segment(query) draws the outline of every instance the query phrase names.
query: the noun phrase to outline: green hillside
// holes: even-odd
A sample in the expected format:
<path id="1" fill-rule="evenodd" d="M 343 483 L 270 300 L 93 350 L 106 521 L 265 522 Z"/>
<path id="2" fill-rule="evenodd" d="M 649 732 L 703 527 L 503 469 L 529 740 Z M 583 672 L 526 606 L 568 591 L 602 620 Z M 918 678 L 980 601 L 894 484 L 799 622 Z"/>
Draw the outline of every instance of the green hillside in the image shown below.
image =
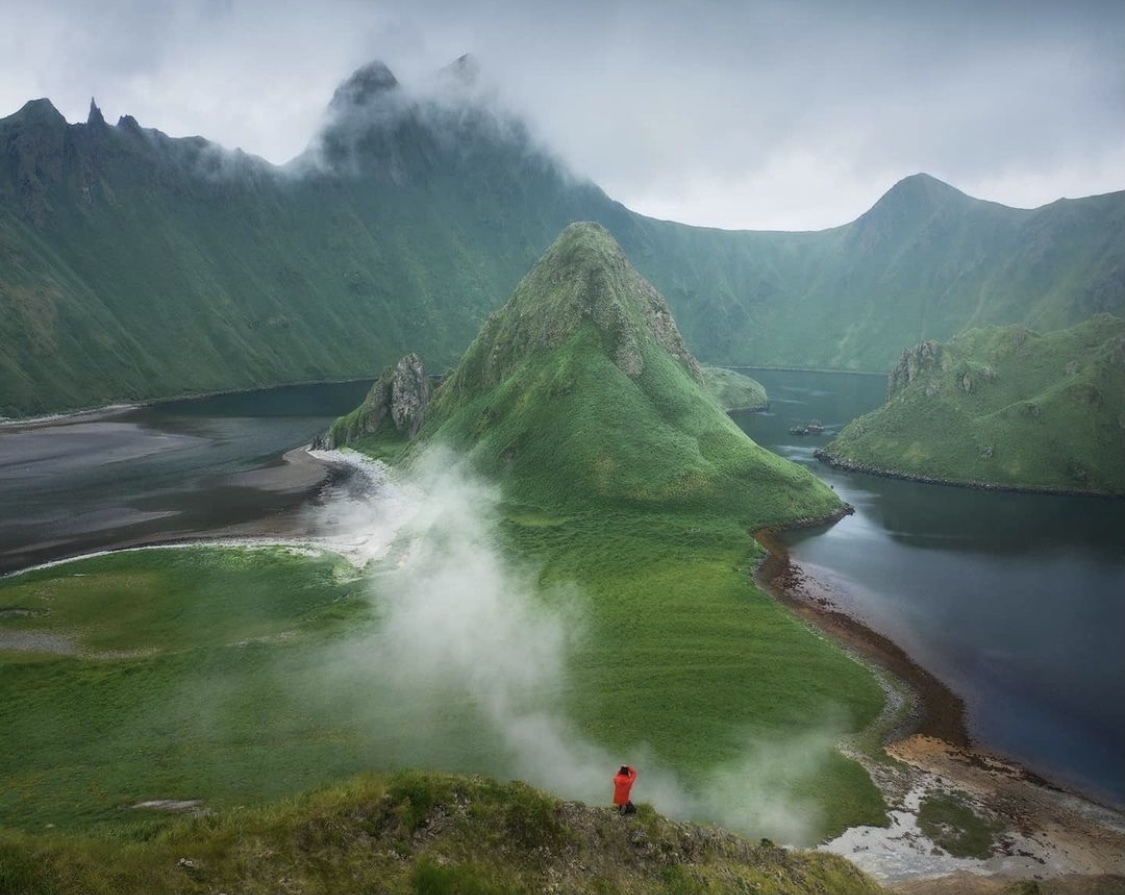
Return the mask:
<path id="1" fill-rule="evenodd" d="M 700 367 L 688 350 L 661 295 L 635 271 L 609 233 L 598 224 L 582 223 L 568 226 L 517 287 L 507 304 L 489 317 L 454 372 L 437 391 L 425 436 L 469 453 L 483 471 L 501 481 L 512 499 L 555 505 L 606 503 L 633 508 L 688 508 L 729 511 L 747 528 L 806 518 L 824 518 L 842 507 L 833 493 L 803 469 L 752 443 L 705 390 Z"/>
<path id="2" fill-rule="evenodd" d="M 1125 320 L 1109 315 L 1100 315 L 1082 324 L 1056 332 L 1038 333 L 1021 326 L 980 328 L 965 332 L 948 343 L 924 342 L 904 352 L 892 376 L 885 406 L 852 422 L 817 455 L 833 464 L 953 483 L 1125 495 Z"/>
<path id="3" fill-rule="evenodd" d="M 47 100 L 35 100 L 0 122 L 0 415 L 24 415 L 102 403 L 289 382 L 367 376 L 412 349 L 435 371 L 452 366 L 483 323 L 562 228 L 576 220 L 596 220 L 612 232 L 642 274 L 664 293 L 692 350 L 706 362 L 869 370 L 887 368 L 903 344 L 949 337 L 970 325 L 1020 323 L 1046 330 L 1074 324 L 1098 312 L 1121 313 L 1125 275 L 1125 207 L 1121 194 L 1062 201 L 1028 212 L 976 200 L 921 174 L 900 182 L 858 221 L 818 233 L 726 232 L 653 220 L 633 213 L 557 163 L 513 117 L 454 85 L 441 97 L 417 98 L 376 62 L 343 84 L 330 104 L 328 122 L 305 154 L 283 169 L 199 138 L 173 139 L 125 117 L 111 127 L 93 104 L 87 123 L 68 124 Z"/>
<path id="4" fill-rule="evenodd" d="M 0 834 L 0 889 L 6 893 L 175 892 L 264 892 L 507 893 L 561 891 L 576 893 L 723 893 L 734 891 L 840 895 L 881 892 L 880 886 L 840 856 L 811 851 L 789 851 L 764 840 L 754 843 L 722 830 L 669 821 L 644 806 L 632 818 L 622 818 L 612 809 L 562 801 L 523 784 L 418 772 L 386 776 L 367 775 L 262 808 L 237 810 L 223 816 L 158 821 L 132 841 L 110 835 Z"/>
<path id="5" fill-rule="evenodd" d="M 763 385 L 756 380 L 732 370 L 710 366 L 702 366 L 705 388 L 719 403 L 724 410 L 764 410 L 769 408 L 769 398 Z"/>

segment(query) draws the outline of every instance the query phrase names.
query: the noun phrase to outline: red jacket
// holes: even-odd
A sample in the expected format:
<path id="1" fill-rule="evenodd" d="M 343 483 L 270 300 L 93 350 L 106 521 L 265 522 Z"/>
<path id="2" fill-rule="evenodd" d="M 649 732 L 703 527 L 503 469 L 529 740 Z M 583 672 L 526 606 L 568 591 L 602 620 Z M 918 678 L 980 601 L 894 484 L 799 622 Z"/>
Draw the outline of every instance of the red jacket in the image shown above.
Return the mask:
<path id="1" fill-rule="evenodd" d="M 637 774 L 634 768 L 626 765 L 627 773 L 618 772 L 614 778 L 614 794 L 613 801 L 615 805 L 621 806 L 627 804 L 629 800 L 631 788 L 636 778 Z"/>

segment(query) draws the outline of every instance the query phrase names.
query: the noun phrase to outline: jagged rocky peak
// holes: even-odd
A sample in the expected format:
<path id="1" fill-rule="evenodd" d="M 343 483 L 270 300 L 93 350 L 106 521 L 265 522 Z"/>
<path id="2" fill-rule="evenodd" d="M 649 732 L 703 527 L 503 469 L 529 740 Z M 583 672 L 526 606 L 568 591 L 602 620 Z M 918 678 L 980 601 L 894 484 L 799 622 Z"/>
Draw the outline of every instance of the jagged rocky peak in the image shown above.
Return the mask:
<path id="1" fill-rule="evenodd" d="M 104 127 L 106 123 L 105 119 L 100 109 L 97 105 L 94 98 L 91 97 L 87 121 L 87 125 L 93 126 Z"/>
<path id="2" fill-rule="evenodd" d="M 449 82 L 457 85 L 471 88 L 477 85 L 481 78 L 481 67 L 479 62 L 473 55 L 466 53 L 459 57 L 439 72 L 440 77 Z"/>
<path id="3" fill-rule="evenodd" d="M 367 435 L 375 434 L 389 425 L 399 434 L 411 439 L 417 434 L 424 421 L 432 393 L 432 386 L 421 359 L 415 352 L 402 357 L 393 367 L 386 368 L 375 382 L 360 406 L 353 425 L 345 428 L 335 426 L 325 435 L 314 440 L 314 448 L 334 448 L 355 442 Z"/>
<path id="4" fill-rule="evenodd" d="M 889 378 L 887 395 L 889 399 L 923 373 L 945 369 L 945 361 L 941 344 L 932 340 L 925 340 L 910 348 L 904 349 L 896 365 Z"/>
<path id="5" fill-rule="evenodd" d="M 123 131 L 138 135 L 143 135 L 143 130 L 135 117 L 131 115 L 127 114 L 119 117 L 115 127 Z"/>
<path id="6" fill-rule="evenodd" d="M 476 386 L 490 386 L 502 380 L 531 354 L 560 346 L 584 325 L 591 323 L 601 332 L 603 346 L 618 368 L 633 379 L 644 371 L 644 344 L 653 342 L 673 357 L 698 384 L 704 382 L 699 364 L 687 348 L 664 298 L 629 263 L 620 247 L 606 229 L 593 221 L 569 224 L 518 286 L 507 304 L 489 318 L 467 356 L 473 361 L 462 368 L 477 381 Z"/>
<path id="7" fill-rule="evenodd" d="M 337 112 L 369 106 L 374 101 L 397 89 L 400 84 L 387 65 L 380 61 L 375 60 L 360 68 L 337 88 L 330 103 L 330 109 Z"/>

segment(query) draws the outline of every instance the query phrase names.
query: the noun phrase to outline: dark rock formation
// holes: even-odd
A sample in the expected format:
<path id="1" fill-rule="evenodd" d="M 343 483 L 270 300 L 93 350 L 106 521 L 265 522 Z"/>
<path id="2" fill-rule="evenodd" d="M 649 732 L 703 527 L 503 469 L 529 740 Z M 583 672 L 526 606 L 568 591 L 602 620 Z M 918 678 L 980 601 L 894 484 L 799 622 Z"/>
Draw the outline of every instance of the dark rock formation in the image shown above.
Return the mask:
<path id="1" fill-rule="evenodd" d="M 375 434 L 389 424 L 401 436 L 411 439 L 417 434 L 423 423 L 432 392 L 432 386 L 421 359 L 417 354 L 412 353 L 402 357 L 393 368 L 386 369 L 375 382 L 361 405 L 353 414 L 337 422 L 328 433 L 313 440 L 313 449 L 332 449 L 353 443 L 364 436 Z"/>

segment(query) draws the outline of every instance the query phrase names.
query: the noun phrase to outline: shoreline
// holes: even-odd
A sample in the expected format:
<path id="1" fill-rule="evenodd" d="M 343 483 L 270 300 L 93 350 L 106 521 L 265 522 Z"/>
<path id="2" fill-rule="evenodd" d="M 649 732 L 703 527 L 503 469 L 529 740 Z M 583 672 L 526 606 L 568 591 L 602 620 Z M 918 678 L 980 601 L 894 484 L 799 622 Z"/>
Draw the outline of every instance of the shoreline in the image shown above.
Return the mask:
<path id="1" fill-rule="evenodd" d="M 816 581 L 791 560 L 788 549 L 779 541 L 777 528 L 766 528 L 754 532 L 753 536 L 767 551 L 767 556 L 755 572 L 755 581 L 781 604 L 849 650 L 874 663 L 906 684 L 914 694 L 918 703 L 916 716 L 905 721 L 911 728 L 904 735 L 917 734 L 934 737 L 959 747 L 972 747 L 973 743 L 967 727 L 965 703 L 936 677 L 915 663 L 907 653 L 888 638 L 872 630 L 847 614 L 835 609 Z"/>
<path id="2" fill-rule="evenodd" d="M 31 417 L 0 417 L 0 430 L 9 429 L 46 427 L 74 422 L 94 421 L 138 409 L 176 402 L 302 386 L 331 385 L 357 382 L 373 382 L 365 377 L 326 380 L 318 379 L 295 382 L 288 382 L 213 391 L 188 393 L 170 396 L 157 397 L 126 403 L 117 403 L 57 412 Z"/>
<path id="3" fill-rule="evenodd" d="M 305 514 L 325 490 L 341 482 L 351 474 L 347 464 L 314 455 L 305 444 L 287 451 L 270 465 L 230 475 L 225 483 L 232 488 L 248 488 L 267 494 L 275 505 L 269 513 L 218 527 L 189 526 L 171 531 L 161 525 L 154 531 L 138 530 L 137 526 L 127 525 L 108 530 L 103 538 L 91 532 L 76 540 L 85 545 L 77 550 L 71 541 L 55 541 L 26 545 L 12 555 L 18 564 L 10 568 L 0 563 L 0 578 L 18 574 L 44 565 L 74 560 L 91 554 L 148 547 L 171 546 L 192 542 L 270 538 L 300 538 L 306 533 Z"/>
<path id="4" fill-rule="evenodd" d="M 983 491 L 1061 496 L 1087 497 L 1111 500 L 1125 500 L 1125 494 L 1095 491 L 1034 486 L 945 479 L 895 471 L 840 459 L 828 454 L 825 448 L 817 448 L 813 455 L 817 460 L 834 469 L 886 478 L 919 483 Z"/>
<path id="5" fill-rule="evenodd" d="M 893 642 L 835 608 L 828 591 L 794 562 L 778 536 L 780 528 L 765 528 L 751 534 L 768 552 L 753 574 L 755 583 L 809 626 L 834 640 L 859 661 L 873 666 L 877 677 L 888 674 L 893 682 L 880 681 L 886 691 L 903 685 L 914 704 L 894 712 L 891 691 L 883 715 L 853 738 L 854 743 L 878 735 L 876 746 L 842 747 L 865 767 L 887 804 L 891 823 L 887 828 L 855 827 L 821 848 L 843 855 L 892 891 L 902 893 L 997 893 L 1049 879 L 1058 884 L 1042 892 L 1125 892 L 1125 813 L 1059 786 L 1012 761 L 976 746 L 967 727 L 964 701 Z M 920 804 L 927 798 L 961 798 L 978 815 L 1000 824 L 989 858 L 953 858 L 925 835 L 918 826 Z"/>
<path id="6" fill-rule="evenodd" d="M 55 426 L 99 421 L 112 418 L 148 405 L 142 403 L 104 405 L 100 407 L 63 412 L 36 417 L 12 418 L 0 418 L 0 432 L 47 428 Z"/>

